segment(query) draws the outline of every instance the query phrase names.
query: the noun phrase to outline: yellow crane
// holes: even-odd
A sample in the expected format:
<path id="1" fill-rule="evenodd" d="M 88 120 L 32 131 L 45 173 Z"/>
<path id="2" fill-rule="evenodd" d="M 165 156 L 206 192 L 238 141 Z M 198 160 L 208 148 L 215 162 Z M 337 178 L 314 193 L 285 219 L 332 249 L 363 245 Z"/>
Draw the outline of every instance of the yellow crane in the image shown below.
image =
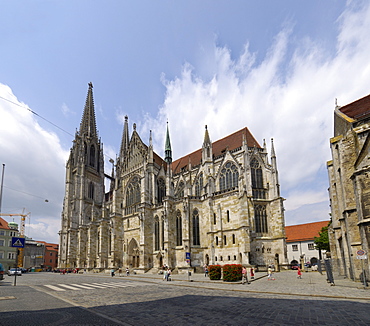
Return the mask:
<path id="1" fill-rule="evenodd" d="M 21 218 L 20 229 L 20 233 L 19 237 L 25 238 L 25 223 L 26 217 L 30 215 L 30 212 L 29 212 L 25 214 L 25 209 L 24 207 L 22 214 L 6 214 L 0 213 L 0 216 L 6 216 L 13 217 L 20 216 Z M 19 248 L 18 261 L 17 267 L 23 267 L 24 248 Z"/>

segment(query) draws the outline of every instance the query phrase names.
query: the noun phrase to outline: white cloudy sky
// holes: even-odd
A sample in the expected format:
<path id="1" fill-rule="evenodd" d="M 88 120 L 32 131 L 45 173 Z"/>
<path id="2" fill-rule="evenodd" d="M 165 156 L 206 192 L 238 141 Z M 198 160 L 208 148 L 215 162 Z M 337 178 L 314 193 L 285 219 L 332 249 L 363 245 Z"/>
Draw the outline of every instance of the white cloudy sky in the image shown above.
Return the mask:
<path id="1" fill-rule="evenodd" d="M 370 62 L 369 57 L 370 3 L 366 1 L 253 1 L 104 1 L 36 1 L 31 3 L 24 1 L 0 3 L 0 164 L 6 164 L 1 213 L 21 213 L 24 208 L 31 213 L 26 225 L 26 234 L 36 239 L 57 242 L 64 194 L 65 164 L 75 131 L 79 126 L 89 81 L 93 81 L 98 129 L 107 155 L 114 158 L 119 149 L 122 131 L 122 117 L 127 114 L 131 126 L 134 121 L 143 140 L 147 142 L 152 129 L 156 153 L 163 155 L 165 127 L 168 119 L 174 159 L 201 147 L 206 123 L 214 141 L 247 125 L 260 144 L 273 138 L 278 161 L 281 188 L 285 203 L 287 225 L 327 220 L 329 211 L 326 161 L 330 159 L 329 139 L 333 134 L 333 114 L 336 97 L 339 105 L 345 105 L 370 93 Z"/>

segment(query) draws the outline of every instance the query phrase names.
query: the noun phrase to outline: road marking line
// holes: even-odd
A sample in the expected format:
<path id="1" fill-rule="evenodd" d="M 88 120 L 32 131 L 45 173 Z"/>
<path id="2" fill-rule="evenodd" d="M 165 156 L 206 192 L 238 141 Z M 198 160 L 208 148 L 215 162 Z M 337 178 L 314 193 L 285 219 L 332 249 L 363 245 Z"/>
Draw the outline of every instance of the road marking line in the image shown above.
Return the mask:
<path id="1" fill-rule="evenodd" d="M 87 286 L 76 284 L 69 284 L 72 286 L 81 287 L 79 288 L 86 289 L 92 289 L 92 288 Z"/>
<path id="2" fill-rule="evenodd" d="M 64 284 L 58 284 L 58 286 L 60 286 L 64 287 L 68 289 L 75 290 L 80 290 L 80 289 Z"/>
<path id="3" fill-rule="evenodd" d="M 105 288 L 107 287 L 99 285 L 98 285 L 86 283 L 81 283 L 84 285 L 90 286 L 96 288 L 101 288 L 99 289 Z"/>
<path id="4" fill-rule="evenodd" d="M 111 287 L 115 288 L 116 287 L 116 283 L 101 283 L 102 286 Z"/>
<path id="5" fill-rule="evenodd" d="M 44 286 L 56 291 L 67 291 L 64 289 L 62 289 L 58 287 L 51 285 L 44 285 Z"/>

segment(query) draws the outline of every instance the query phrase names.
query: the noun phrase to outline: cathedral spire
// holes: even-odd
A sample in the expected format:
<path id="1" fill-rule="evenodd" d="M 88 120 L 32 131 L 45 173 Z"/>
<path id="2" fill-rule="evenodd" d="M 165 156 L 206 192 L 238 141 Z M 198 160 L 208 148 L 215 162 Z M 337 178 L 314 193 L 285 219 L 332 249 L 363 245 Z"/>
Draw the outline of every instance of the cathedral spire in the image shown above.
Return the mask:
<path id="1" fill-rule="evenodd" d="M 93 84 L 90 82 L 87 96 L 83 114 L 80 126 L 80 136 L 87 136 L 93 138 L 97 137 L 97 133 L 96 122 L 94 105 L 93 94 Z"/>
<path id="2" fill-rule="evenodd" d="M 122 138 L 120 152 L 120 157 L 124 157 L 126 152 L 128 148 L 129 142 L 129 138 L 128 121 L 128 117 L 126 114 L 125 119 L 123 133 Z"/>
<path id="3" fill-rule="evenodd" d="M 207 127 L 207 125 L 205 125 L 205 129 L 204 140 L 202 147 L 202 162 L 204 163 L 213 161 L 212 160 L 213 155 L 212 152 L 212 145 Z"/>
<path id="4" fill-rule="evenodd" d="M 208 130 L 207 127 L 207 125 L 205 125 L 205 132 L 204 139 L 204 143 L 203 145 L 211 144 L 211 143 Z"/>
<path id="5" fill-rule="evenodd" d="M 166 160 L 167 164 L 171 164 L 172 162 L 172 154 L 170 138 L 169 134 L 168 121 L 167 123 L 166 141 L 165 144 L 165 162 Z"/>
<path id="6" fill-rule="evenodd" d="M 276 158 L 275 150 L 274 147 L 273 138 L 271 138 L 271 156 L 272 160 L 274 158 Z"/>

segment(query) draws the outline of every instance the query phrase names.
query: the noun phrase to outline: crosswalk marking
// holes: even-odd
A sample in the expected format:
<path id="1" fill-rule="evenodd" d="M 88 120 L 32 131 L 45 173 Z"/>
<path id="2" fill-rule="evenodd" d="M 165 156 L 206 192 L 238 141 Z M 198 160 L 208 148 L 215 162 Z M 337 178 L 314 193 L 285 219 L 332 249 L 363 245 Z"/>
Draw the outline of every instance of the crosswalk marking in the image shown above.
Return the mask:
<path id="1" fill-rule="evenodd" d="M 85 283 L 81 283 L 84 285 L 96 288 L 100 288 L 101 289 L 106 287 L 104 286 L 102 286 L 93 284 Z"/>
<path id="2" fill-rule="evenodd" d="M 87 289 L 91 289 L 91 287 L 86 286 L 78 284 L 69 284 L 72 286 L 81 287 L 79 288 Z"/>
<path id="3" fill-rule="evenodd" d="M 58 284 L 58 286 L 60 286 L 64 287 L 68 289 L 75 290 L 79 290 L 79 289 L 69 285 L 63 284 Z"/>
<path id="4" fill-rule="evenodd" d="M 53 290 L 58 291 L 67 291 L 64 289 L 62 289 L 52 285 L 44 285 L 47 287 Z"/>
<path id="5" fill-rule="evenodd" d="M 66 289 L 73 290 L 78 290 L 87 289 L 91 290 L 96 289 L 117 288 L 123 288 L 130 287 L 143 286 L 144 284 L 137 282 L 106 282 L 102 283 L 92 283 L 70 284 L 65 284 L 47 285 L 43 285 L 46 287 L 52 290 L 57 291 L 66 291 Z"/>

